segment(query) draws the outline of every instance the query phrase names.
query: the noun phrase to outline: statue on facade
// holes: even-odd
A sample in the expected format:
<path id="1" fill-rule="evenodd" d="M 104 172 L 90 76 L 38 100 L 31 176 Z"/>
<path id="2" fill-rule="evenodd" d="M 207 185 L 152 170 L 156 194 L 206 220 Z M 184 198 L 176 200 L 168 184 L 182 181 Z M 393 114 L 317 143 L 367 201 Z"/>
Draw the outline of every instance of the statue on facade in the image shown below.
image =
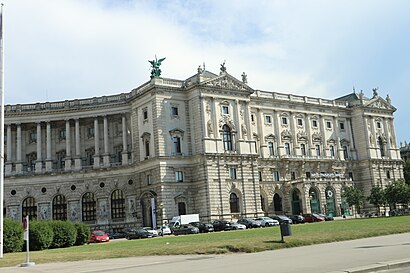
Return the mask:
<path id="1" fill-rule="evenodd" d="M 159 68 L 161 64 L 166 58 L 162 58 L 158 60 L 157 59 L 156 55 L 154 60 L 148 62 L 151 64 L 151 78 L 159 77 L 161 75 L 161 71 L 160 68 Z"/>
<path id="2" fill-rule="evenodd" d="M 242 76 L 242 82 L 245 84 L 247 84 L 247 76 L 245 72 L 243 72 L 241 76 Z"/>
<path id="3" fill-rule="evenodd" d="M 225 62 L 227 61 L 223 60 L 225 61 L 221 64 L 220 70 L 220 74 L 226 73 L 226 69 Z"/>
<path id="4" fill-rule="evenodd" d="M 373 93 L 373 98 L 379 97 L 378 96 L 378 87 L 372 89 Z"/>
<path id="5" fill-rule="evenodd" d="M 391 100 L 388 94 L 387 93 L 386 99 L 387 103 L 391 104 Z"/>

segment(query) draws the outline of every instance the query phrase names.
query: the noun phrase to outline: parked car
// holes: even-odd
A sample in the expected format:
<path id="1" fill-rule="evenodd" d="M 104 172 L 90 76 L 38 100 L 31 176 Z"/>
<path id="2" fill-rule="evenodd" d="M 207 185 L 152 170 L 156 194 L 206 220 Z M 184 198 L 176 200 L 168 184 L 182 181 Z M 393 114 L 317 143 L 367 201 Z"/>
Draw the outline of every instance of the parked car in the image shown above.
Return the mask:
<path id="1" fill-rule="evenodd" d="M 278 223 L 287 222 L 288 224 L 292 224 L 293 223 L 291 219 L 284 215 L 273 215 L 269 218 L 275 219 L 273 220 L 277 220 L 280 222 Z"/>
<path id="2" fill-rule="evenodd" d="M 214 230 L 214 229 L 213 225 L 209 223 L 197 222 L 191 222 L 190 224 L 198 228 L 200 233 L 204 233 L 213 232 Z"/>
<path id="3" fill-rule="evenodd" d="M 259 222 L 249 218 L 244 218 L 240 219 L 236 222 L 244 225 L 245 225 L 247 229 L 252 228 L 257 228 L 261 227 L 261 224 Z"/>
<path id="4" fill-rule="evenodd" d="M 314 214 L 303 214 L 303 215 L 305 222 L 318 222 L 325 221 L 325 218 L 317 214 L 313 213 Z"/>
<path id="5" fill-rule="evenodd" d="M 232 230 L 233 228 L 230 223 L 230 222 L 223 220 L 216 220 L 212 222 L 213 228 L 214 226 L 214 231 L 223 231 Z"/>
<path id="6" fill-rule="evenodd" d="M 246 226 L 242 224 L 235 222 L 231 222 L 230 225 L 231 225 L 233 230 L 242 230 L 246 229 Z"/>
<path id="7" fill-rule="evenodd" d="M 126 230 L 126 236 L 125 238 L 129 240 L 134 239 L 151 238 L 152 236 L 152 234 L 150 232 L 143 228 L 131 228 Z"/>
<path id="8" fill-rule="evenodd" d="M 142 227 L 149 232 L 152 236 L 153 237 L 157 237 L 158 235 L 158 234 L 157 230 L 156 230 L 151 227 Z"/>
<path id="9" fill-rule="evenodd" d="M 277 220 L 275 220 L 269 217 L 260 217 L 253 219 L 258 222 L 259 222 L 262 227 L 275 226 L 279 225 L 279 221 Z"/>
<path id="10" fill-rule="evenodd" d="M 168 227 L 170 226 L 164 225 L 162 226 L 157 227 L 157 231 L 159 236 L 171 235 L 172 233 L 170 228 Z"/>
<path id="11" fill-rule="evenodd" d="M 125 238 L 126 236 L 126 232 L 119 230 L 117 231 L 112 231 L 108 233 L 107 233 L 110 239 L 116 239 Z"/>
<path id="12" fill-rule="evenodd" d="M 94 230 L 96 231 L 92 231 L 90 236 L 89 243 L 96 243 L 105 242 L 109 242 L 109 238 L 108 234 L 101 230 Z"/>
<path id="13" fill-rule="evenodd" d="M 172 228 L 172 233 L 175 235 L 182 235 L 193 234 L 197 234 L 199 233 L 199 229 L 198 228 L 193 226 L 189 224 L 185 224 L 174 228 Z"/>
<path id="14" fill-rule="evenodd" d="M 327 221 L 331 221 L 334 220 L 334 217 L 329 215 L 321 214 L 317 214 L 320 216 L 324 218 L 326 222 Z"/>
<path id="15" fill-rule="evenodd" d="M 286 216 L 291 219 L 293 224 L 298 224 L 305 223 L 304 217 L 301 215 L 288 215 L 290 216 Z"/>

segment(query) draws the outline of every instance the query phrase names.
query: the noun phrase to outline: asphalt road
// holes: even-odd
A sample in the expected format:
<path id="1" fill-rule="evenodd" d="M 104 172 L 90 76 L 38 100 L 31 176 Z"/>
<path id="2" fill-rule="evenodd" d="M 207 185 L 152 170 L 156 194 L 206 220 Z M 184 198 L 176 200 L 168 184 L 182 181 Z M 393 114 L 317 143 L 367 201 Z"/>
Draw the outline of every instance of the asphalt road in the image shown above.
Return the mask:
<path id="1" fill-rule="evenodd" d="M 375 268 L 376 263 L 388 263 L 394 260 L 404 262 L 408 262 L 407 266 L 410 266 L 410 233 L 401 234 L 369 238 L 357 240 L 270 251 L 246 254 L 211 255 L 161 256 L 126 258 L 97 261 L 86 261 L 59 263 L 41 264 L 26 268 L 17 267 L 0 268 L 0 272 L 5 273 L 31 272 L 86 273 L 114 272 L 123 273 L 133 272 L 190 273 L 196 272 L 201 273 L 250 273 L 269 272 L 288 273 L 301 272 L 305 273 L 354 272 L 373 272 L 363 270 Z"/>

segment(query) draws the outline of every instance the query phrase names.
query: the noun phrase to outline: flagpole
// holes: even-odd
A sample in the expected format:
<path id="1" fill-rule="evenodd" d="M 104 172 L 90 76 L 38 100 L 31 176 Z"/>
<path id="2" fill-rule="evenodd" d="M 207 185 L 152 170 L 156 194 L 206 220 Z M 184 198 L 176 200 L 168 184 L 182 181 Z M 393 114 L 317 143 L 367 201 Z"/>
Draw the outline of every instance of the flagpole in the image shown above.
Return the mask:
<path id="1" fill-rule="evenodd" d="M 4 58 L 3 35 L 3 3 L 1 3 L 0 24 L 0 56 L 1 60 L 0 63 L 0 75 L 1 73 L 0 80 L 1 103 L 0 116 L 0 258 L 3 258 L 4 236 L 3 227 L 4 229 L 4 218 L 3 214 L 4 208 L 3 209 L 4 203 L 3 205 L 4 195 L 4 112 L 5 114 L 4 107 Z"/>

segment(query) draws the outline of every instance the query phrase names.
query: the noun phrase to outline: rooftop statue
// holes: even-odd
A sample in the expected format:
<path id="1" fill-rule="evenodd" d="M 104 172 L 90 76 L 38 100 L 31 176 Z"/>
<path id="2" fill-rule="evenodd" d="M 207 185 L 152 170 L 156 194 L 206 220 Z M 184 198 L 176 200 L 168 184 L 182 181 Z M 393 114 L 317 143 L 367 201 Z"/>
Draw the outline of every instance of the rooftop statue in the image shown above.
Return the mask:
<path id="1" fill-rule="evenodd" d="M 156 55 L 154 60 L 148 62 L 151 63 L 151 78 L 159 77 L 161 75 L 161 71 L 159 67 L 160 67 L 161 63 L 167 58 L 162 58 L 158 60 L 157 59 Z"/>
<path id="2" fill-rule="evenodd" d="M 221 74 L 226 73 L 226 69 L 225 62 L 227 61 L 225 61 L 221 64 L 220 73 Z"/>

